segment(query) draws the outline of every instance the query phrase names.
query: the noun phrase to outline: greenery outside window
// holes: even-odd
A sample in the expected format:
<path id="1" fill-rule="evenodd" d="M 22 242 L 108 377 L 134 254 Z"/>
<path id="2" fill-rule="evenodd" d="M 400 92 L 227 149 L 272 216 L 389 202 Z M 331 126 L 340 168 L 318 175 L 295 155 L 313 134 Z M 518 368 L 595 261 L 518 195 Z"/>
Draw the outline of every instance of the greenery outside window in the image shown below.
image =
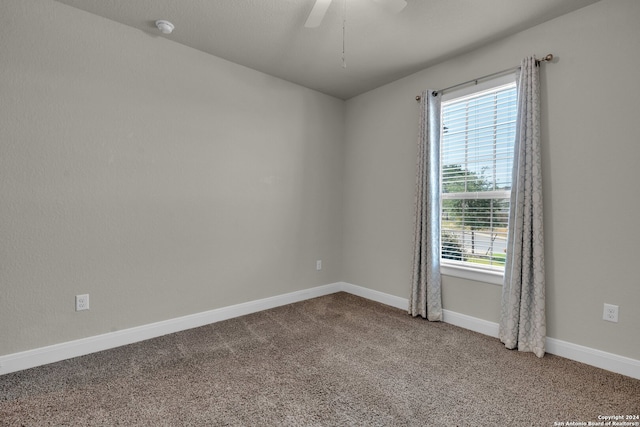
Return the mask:
<path id="1" fill-rule="evenodd" d="M 493 283 L 500 283 L 504 272 L 511 186 L 514 142 L 516 129 L 517 95 L 514 77 L 510 76 L 496 81 L 484 83 L 484 88 L 475 87 L 443 97 L 441 116 L 441 239 L 442 246 L 441 263 L 444 269 L 443 274 L 451 274 L 451 270 L 463 270 L 487 273 L 494 278 Z"/>

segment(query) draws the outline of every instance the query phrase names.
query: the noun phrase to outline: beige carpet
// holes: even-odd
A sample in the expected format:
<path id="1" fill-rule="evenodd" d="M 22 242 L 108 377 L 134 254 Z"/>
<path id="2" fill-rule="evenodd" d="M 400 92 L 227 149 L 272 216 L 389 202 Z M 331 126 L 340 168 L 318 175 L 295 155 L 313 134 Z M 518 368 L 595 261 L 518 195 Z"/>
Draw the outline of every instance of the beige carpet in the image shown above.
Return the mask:
<path id="1" fill-rule="evenodd" d="M 259 426 L 284 425 L 309 426 L 553 426 L 555 422 L 595 422 L 599 415 L 631 415 L 640 413 L 640 381 L 550 355 L 540 359 L 530 354 L 506 350 L 498 340 L 442 323 L 433 323 L 410 317 L 403 311 L 343 293 L 338 293 L 91 355 L 7 375 L 0 376 L 0 426 L 72 425 L 219 426 L 228 425 Z"/>

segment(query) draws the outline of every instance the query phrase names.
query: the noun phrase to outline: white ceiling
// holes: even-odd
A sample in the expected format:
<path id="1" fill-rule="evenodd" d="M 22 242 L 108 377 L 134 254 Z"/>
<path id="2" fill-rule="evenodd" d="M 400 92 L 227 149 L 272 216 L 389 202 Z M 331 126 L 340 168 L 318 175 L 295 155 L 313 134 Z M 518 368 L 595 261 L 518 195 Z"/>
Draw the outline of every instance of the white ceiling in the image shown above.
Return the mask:
<path id="1" fill-rule="evenodd" d="M 406 8 L 395 16 L 372 0 L 333 0 L 320 27 L 312 29 L 303 26 L 315 0 L 57 0 L 63 3 L 130 26 L 155 36 L 161 35 L 153 23 L 159 19 L 169 20 L 177 27 L 172 34 L 164 36 L 174 41 L 228 60 L 342 99 L 347 99 L 435 64 L 443 60 L 593 3 L 599 0 L 409 0 Z M 342 26 L 346 1 L 346 68 L 342 67 Z M 542 54 L 548 52 L 525 52 Z"/>

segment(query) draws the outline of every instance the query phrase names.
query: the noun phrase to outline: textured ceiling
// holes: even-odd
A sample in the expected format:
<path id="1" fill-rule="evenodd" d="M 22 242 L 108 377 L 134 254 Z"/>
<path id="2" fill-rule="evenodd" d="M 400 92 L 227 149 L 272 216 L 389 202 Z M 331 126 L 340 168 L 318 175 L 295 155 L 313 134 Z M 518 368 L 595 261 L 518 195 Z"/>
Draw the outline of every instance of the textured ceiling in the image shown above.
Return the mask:
<path id="1" fill-rule="evenodd" d="M 347 99 L 435 64 L 443 60 L 593 3 L 599 0 L 409 0 L 404 11 L 394 15 L 372 0 L 333 0 L 321 25 L 317 28 L 305 28 L 304 23 L 316 0 L 57 0 L 63 3 L 156 35 L 160 34 L 154 24 L 155 20 L 164 19 L 171 21 L 177 29 L 171 34 L 163 37 L 222 58 L 342 99 Z M 343 18 L 346 8 L 346 68 L 342 68 L 343 32 Z"/>

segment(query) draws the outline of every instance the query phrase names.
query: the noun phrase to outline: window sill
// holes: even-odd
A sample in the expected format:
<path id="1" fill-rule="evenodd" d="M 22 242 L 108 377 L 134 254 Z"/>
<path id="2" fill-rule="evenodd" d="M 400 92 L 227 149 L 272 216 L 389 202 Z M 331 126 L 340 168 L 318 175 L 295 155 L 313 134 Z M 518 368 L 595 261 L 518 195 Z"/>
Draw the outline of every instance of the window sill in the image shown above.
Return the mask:
<path id="1" fill-rule="evenodd" d="M 504 273 L 501 271 L 494 271 L 482 269 L 476 269 L 463 266 L 448 264 L 441 264 L 440 271 L 442 275 L 455 277 L 502 286 L 503 285 Z"/>

